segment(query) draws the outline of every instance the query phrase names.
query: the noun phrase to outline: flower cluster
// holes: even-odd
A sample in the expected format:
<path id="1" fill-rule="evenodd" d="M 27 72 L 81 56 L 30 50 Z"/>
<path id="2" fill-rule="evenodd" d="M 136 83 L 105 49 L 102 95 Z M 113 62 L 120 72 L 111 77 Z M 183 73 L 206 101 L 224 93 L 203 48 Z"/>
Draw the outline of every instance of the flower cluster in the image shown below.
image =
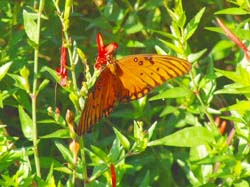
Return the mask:
<path id="1" fill-rule="evenodd" d="M 98 32 L 97 39 L 98 51 L 98 55 L 96 60 L 95 67 L 97 69 L 99 69 L 104 66 L 107 65 L 107 58 L 108 56 L 112 56 L 112 53 L 118 48 L 118 44 L 114 42 L 109 44 L 105 46 L 104 44 L 102 35 L 99 33 Z"/>

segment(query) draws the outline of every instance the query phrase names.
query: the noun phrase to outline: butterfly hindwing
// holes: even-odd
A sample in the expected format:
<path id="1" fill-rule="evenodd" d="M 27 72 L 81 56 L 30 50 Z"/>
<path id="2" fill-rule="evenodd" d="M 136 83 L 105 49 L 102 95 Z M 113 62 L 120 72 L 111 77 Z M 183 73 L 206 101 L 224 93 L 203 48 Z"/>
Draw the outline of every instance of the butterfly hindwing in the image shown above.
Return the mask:
<path id="1" fill-rule="evenodd" d="M 109 115 L 113 108 L 116 100 L 116 94 L 115 87 L 114 83 L 116 79 L 113 75 L 108 68 L 107 68 L 102 71 L 95 84 L 91 90 L 88 95 L 88 97 L 86 100 L 85 106 L 82 112 L 80 119 L 79 125 L 77 130 L 79 135 L 86 133 L 91 127 L 103 117 Z"/>

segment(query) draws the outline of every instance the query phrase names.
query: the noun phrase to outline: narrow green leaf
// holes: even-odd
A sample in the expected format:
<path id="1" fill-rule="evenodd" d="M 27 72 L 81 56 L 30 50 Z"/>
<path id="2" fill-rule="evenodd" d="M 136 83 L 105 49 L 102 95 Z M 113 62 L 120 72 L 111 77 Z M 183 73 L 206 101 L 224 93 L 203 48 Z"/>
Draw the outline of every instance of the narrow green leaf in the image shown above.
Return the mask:
<path id="1" fill-rule="evenodd" d="M 40 137 L 44 139 L 48 139 L 57 138 L 66 139 L 70 138 L 69 130 L 67 129 L 60 129 L 58 130 L 57 130 L 49 134 L 42 136 Z"/>
<path id="2" fill-rule="evenodd" d="M 222 10 L 220 10 L 216 12 L 215 11 L 215 15 L 225 14 L 234 15 L 244 15 L 249 14 L 249 12 L 244 10 L 245 9 L 239 8 L 233 7 L 235 8 L 226 8 Z"/>
<path id="3" fill-rule="evenodd" d="M 159 94 L 154 96 L 149 99 L 150 101 L 162 99 L 173 98 L 178 98 L 187 96 L 192 94 L 193 93 L 189 90 L 185 88 L 181 87 L 175 87 L 168 89 L 165 91 Z"/>
<path id="4" fill-rule="evenodd" d="M 148 142 L 150 140 L 152 136 L 154 131 L 157 124 L 157 122 L 158 121 L 154 122 L 148 130 Z"/>
<path id="5" fill-rule="evenodd" d="M 194 33 L 197 29 L 200 22 L 201 18 L 203 15 L 205 11 L 205 7 L 203 7 L 188 23 L 184 31 L 185 35 L 185 40 L 188 40 Z"/>
<path id="6" fill-rule="evenodd" d="M 113 128 L 114 132 L 115 132 L 116 136 L 119 140 L 123 146 L 124 148 L 128 150 L 130 147 L 130 143 L 128 139 L 121 133 L 115 128 Z"/>
<path id="7" fill-rule="evenodd" d="M 119 152 L 121 151 L 120 148 L 121 147 L 120 142 L 118 139 L 114 139 L 113 143 L 108 156 L 111 158 L 111 162 L 114 162 L 118 160 L 121 153 Z"/>
<path id="8" fill-rule="evenodd" d="M 42 90 L 48 85 L 50 81 L 48 79 L 44 79 L 40 85 L 39 86 L 37 90 L 37 94 L 38 93 Z"/>
<path id="9" fill-rule="evenodd" d="M 148 169 L 144 177 L 140 183 L 139 187 L 149 187 L 150 185 L 150 172 Z"/>
<path id="10" fill-rule="evenodd" d="M 25 78 L 21 76 L 14 74 L 8 74 L 11 78 L 15 80 L 15 85 L 16 87 L 24 90 L 28 93 L 30 93 L 30 89 L 29 84 Z"/>
<path id="11" fill-rule="evenodd" d="M 61 153 L 64 159 L 70 163 L 73 163 L 73 156 L 69 149 L 64 145 L 63 145 L 61 141 L 55 141 L 55 144 L 58 149 Z"/>
<path id="12" fill-rule="evenodd" d="M 99 157 L 102 161 L 107 162 L 108 162 L 108 158 L 106 153 L 101 149 L 93 145 L 91 145 L 91 148 L 94 154 Z"/>
<path id="13" fill-rule="evenodd" d="M 250 86 L 245 86 L 241 84 L 237 83 L 232 83 L 234 84 L 229 84 L 224 86 L 224 88 L 216 91 L 215 94 L 249 94 L 250 92 Z"/>
<path id="14" fill-rule="evenodd" d="M 171 33 L 169 33 L 162 31 L 152 30 L 152 31 L 161 35 L 170 39 L 178 41 L 178 38 L 174 37 Z"/>
<path id="15" fill-rule="evenodd" d="M 189 127 L 178 131 L 168 136 L 163 137 L 163 138 L 152 141 L 148 143 L 148 146 L 154 146 L 163 145 L 168 146 L 187 147 L 191 147 L 200 145 L 210 143 L 214 140 L 214 137 L 211 131 L 210 131 L 204 127 L 198 126 L 194 126 L 196 127 Z"/>
<path id="16" fill-rule="evenodd" d="M 222 75 L 235 82 L 235 83 L 239 83 L 243 86 L 250 86 L 250 75 L 246 69 L 241 66 L 238 66 L 236 70 L 236 72 L 232 71 L 227 71 L 219 69 L 215 69 L 216 71 L 217 72 Z"/>
<path id="17" fill-rule="evenodd" d="M 160 117 L 167 116 L 165 115 L 171 114 L 175 114 L 173 113 L 178 112 L 178 108 L 170 105 L 171 106 L 166 106 L 162 112 L 161 111 Z"/>
<path id="18" fill-rule="evenodd" d="M 244 115 L 246 111 L 250 111 L 250 101 L 238 101 L 236 104 L 226 107 L 220 110 L 223 111 L 236 111 L 243 115 Z"/>
<path id="19" fill-rule="evenodd" d="M 12 63 L 13 62 L 9 62 L 5 64 L 0 67 L 0 81 L 4 78 L 8 71 Z"/>
<path id="20" fill-rule="evenodd" d="M 33 138 L 33 129 L 32 120 L 28 114 L 24 111 L 23 107 L 19 105 L 18 107 L 19 117 L 21 124 L 22 131 L 24 135 L 27 139 L 31 141 Z"/>
<path id="21" fill-rule="evenodd" d="M 146 45 L 142 42 L 134 40 L 129 40 L 126 45 L 126 47 L 135 48 L 144 48 L 145 46 Z"/>
<path id="22" fill-rule="evenodd" d="M 155 49 L 157 54 L 163 55 L 167 55 L 168 54 L 164 51 L 166 50 L 163 50 L 160 46 L 156 45 L 155 44 Z"/>
<path id="23" fill-rule="evenodd" d="M 176 52 L 177 54 L 181 54 L 184 52 L 182 50 L 175 45 L 169 42 L 165 41 L 161 39 L 159 39 L 161 42 L 169 48 Z"/>
<path id="24" fill-rule="evenodd" d="M 133 24 L 129 26 L 125 29 L 126 34 L 133 34 L 139 32 L 143 29 L 143 25 L 139 23 L 137 24 Z"/>
<path id="25" fill-rule="evenodd" d="M 188 61 L 190 62 L 194 62 L 201 58 L 201 57 L 205 52 L 206 54 L 207 49 L 204 49 L 195 53 L 190 53 L 192 54 L 188 55 Z"/>

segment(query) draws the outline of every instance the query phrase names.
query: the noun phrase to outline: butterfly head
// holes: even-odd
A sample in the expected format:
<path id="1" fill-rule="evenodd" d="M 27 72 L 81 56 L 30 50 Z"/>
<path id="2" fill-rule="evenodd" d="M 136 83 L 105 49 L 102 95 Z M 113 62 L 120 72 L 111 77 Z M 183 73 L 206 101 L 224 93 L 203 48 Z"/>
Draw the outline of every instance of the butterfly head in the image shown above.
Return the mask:
<path id="1" fill-rule="evenodd" d="M 114 42 L 109 44 L 105 46 L 103 40 L 102 36 L 99 32 L 97 35 L 98 54 L 98 55 L 96 59 L 95 68 L 97 69 L 101 69 L 107 65 L 107 64 L 112 63 L 113 55 L 114 51 L 118 48 L 118 44 Z"/>

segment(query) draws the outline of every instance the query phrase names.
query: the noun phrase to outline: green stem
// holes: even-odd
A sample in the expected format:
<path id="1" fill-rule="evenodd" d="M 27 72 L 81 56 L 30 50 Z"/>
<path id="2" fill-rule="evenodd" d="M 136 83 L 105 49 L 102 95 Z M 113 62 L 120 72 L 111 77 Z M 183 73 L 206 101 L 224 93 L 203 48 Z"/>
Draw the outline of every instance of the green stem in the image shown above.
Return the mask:
<path id="1" fill-rule="evenodd" d="M 37 115 L 36 117 L 37 109 L 37 90 L 38 72 L 38 56 L 39 52 L 40 36 L 41 19 L 42 9 L 43 11 L 44 0 L 41 0 L 39 5 L 39 9 L 37 15 L 37 46 L 34 50 L 34 71 L 33 86 L 31 98 L 32 102 L 32 114 L 33 132 L 33 143 L 34 155 L 36 171 L 37 176 L 41 177 L 40 164 L 38 148 L 38 142 L 37 123 Z"/>
<path id="2" fill-rule="evenodd" d="M 70 48 L 68 48 L 69 59 L 70 63 L 71 71 L 73 86 L 75 92 L 77 92 L 78 88 L 77 87 L 77 82 L 75 70 L 75 65 L 73 61 L 73 57 L 72 52 Z M 69 35 L 68 37 L 68 32 L 66 31 L 64 31 L 65 41 L 66 39 L 67 44 L 70 44 Z"/>
<path id="3" fill-rule="evenodd" d="M 85 186 L 87 187 L 89 182 L 87 173 L 87 169 L 85 157 L 84 142 L 83 137 L 80 137 L 80 142 L 81 152 L 80 150 L 82 161 L 83 174 L 84 182 L 84 186 Z"/>
<path id="4" fill-rule="evenodd" d="M 201 105 L 204 110 L 205 108 L 205 111 L 204 111 L 211 124 L 215 124 L 213 117 L 211 116 L 207 110 L 207 107 L 204 103 L 200 96 L 198 86 L 197 86 L 193 76 L 191 72 L 190 75 L 190 76 L 194 86 L 195 92 L 195 94 Z"/>
<path id="5" fill-rule="evenodd" d="M 61 12 L 59 7 L 55 0 L 53 0 L 53 2 L 58 13 L 59 18 L 63 27 L 63 32 L 64 36 L 67 46 L 69 59 L 70 63 L 72 79 L 74 92 L 76 92 L 78 95 L 77 91 L 78 92 L 77 82 L 75 70 L 75 64 L 73 58 L 71 47 L 71 43 L 69 35 L 67 31 L 67 30 L 64 29 L 68 27 L 65 26 L 64 18 L 62 12 Z M 79 110 L 76 106 L 76 111 L 79 112 Z"/>

